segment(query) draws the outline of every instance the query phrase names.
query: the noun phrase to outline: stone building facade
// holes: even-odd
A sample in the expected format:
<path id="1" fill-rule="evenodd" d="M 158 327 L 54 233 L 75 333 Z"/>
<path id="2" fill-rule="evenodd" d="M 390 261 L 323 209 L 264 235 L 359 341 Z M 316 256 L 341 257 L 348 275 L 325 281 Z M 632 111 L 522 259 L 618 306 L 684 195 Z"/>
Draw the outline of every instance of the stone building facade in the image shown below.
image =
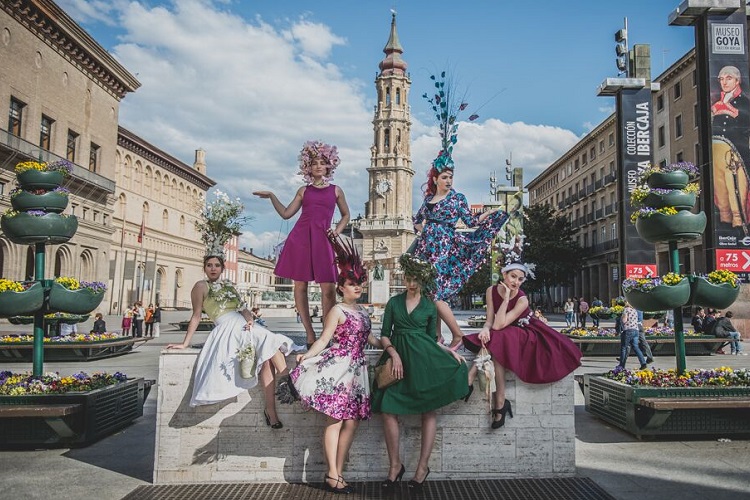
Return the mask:
<path id="1" fill-rule="evenodd" d="M 203 277 L 202 264 L 205 248 L 195 227 L 198 214 L 205 201 L 207 190 L 216 183 L 206 176 L 205 151 L 196 150 L 194 165 L 189 166 L 124 128 L 120 126 L 115 161 L 116 202 L 113 218 L 114 231 L 111 241 L 109 276 L 112 292 L 108 309 L 113 313 L 121 313 L 123 307 L 138 300 L 147 303 L 159 302 L 162 307 L 190 308 L 191 285 Z M 227 279 L 236 279 L 237 269 L 236 237 L 233 246 L 227 254 Z"/>
<path id="2" fill-rule="evenodd" d="M 238 251 L 238 270 L 237 289 L 245 298 L 249 307 L 260 306 L 262 296 L 264 292 L 274 292 L 276 289 L 274 285 L 275 281 L 274 269 L 275 265 L 273 261 L 257 256 L 253 253 L 253 249 L 247 250 L 243 248 Z"/>
<path id="3" fill-rule="evenodd" d="M 46 252 L 46 278 L 64 275 L 86 280 L 100 280 L 108 274 L 110 246 L 115 229 L 113 222 L 115 161 L 118 133 L 118 117 L 120 100 L 140 86 L 139 82 L 53 2 L 45 0 L 23 0 L 15 2 L 3 2 L 0 15 L 0 115 L 7 118 L 0 122 L 0 212 L 10 207 L 9 194 L 15 185 L 14 165 L 29 160 L 53 161 L 64 158 L 74 163 L 74 171 L 63 186 L 71 191 L 67 213 L 79 217 L 79 230 L 70 241 L 62 245 L 48 246 Z M 0 276 L 13 279 L 22 279 L 33 276 L 33 247 L 12 244 L 0 234 Z"/>
<path id="4" fill-rule="evenodd" d="M 190 285 L 203 276 L 201 262 L 204 250 L 193 225 L 208 188 L 215 184 L 206 175 L 205 152 L 197 150 L 195 164 L 190 167 L 117 124 L 120 101 L 141 84 L 51 0 L 24 0 L 0 5 L 0 113 L 8 119 L 0 122 L 0 212 L 10 207 L 9 194 L 15 185 L 14 165 L 25 160 L 53 161 L 64 158 L 74 163 L 73 175 L 63 184 L 70 192 L 67 213 L 79 217 L 79 230 L 69 242 L 46 248 L 46 277 L 66 276 L 107 282 L 108 290 L 100 309 L 104 313 L 120 313 L 123 306 L 141 298 L 146 303 L 160 301 L 164 307 L 190 307 Z M 34 247 L 12 244 L 0 234 L 0 277 L 23 279 L 34 275 Z M 233 265 L 235 277 L 237 270 L 235 247 Z"/>
<path id="5" fill-rule="evenodd" d="M 549 204 L 568 219 L 576 230 L 576 238 L 587 254 L 583 269 L 570 287 L 557 287 L 553 292 L 553 301 L 563 303 L 568 297 L 583 296 L 589 300 L 595 297 L 605 300 L 621 295 L 619 269 L 618 211 L 630 200 L 620 200 L 618 192 L 617 137 L 616 118 L 613 113 L 528 184 L 529 204 Z M 688 161 L 700 166 L 698 139 L 698 105 L 695 51 L 691 50 L 653 81 L 660 83 L 660 90 L 652 94 L 653 103 L 654 163 L 663 165 L 679 161 Z M 699 241 L 678 244 L 682 274 L 705 269 L 702 245 Z M 655 247 L 659 271 L 668 269 L 667 244 L 660 244 Z M 696 210 L 704 209 L 698 202 Z"/>

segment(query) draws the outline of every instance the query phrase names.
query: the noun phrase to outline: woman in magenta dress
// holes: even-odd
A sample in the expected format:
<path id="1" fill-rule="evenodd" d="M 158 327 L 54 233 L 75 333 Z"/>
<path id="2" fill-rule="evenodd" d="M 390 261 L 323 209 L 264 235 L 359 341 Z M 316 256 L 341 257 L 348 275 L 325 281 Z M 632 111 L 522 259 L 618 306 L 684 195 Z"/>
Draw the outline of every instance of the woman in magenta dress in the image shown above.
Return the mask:
<path id="1" fill-rule="evenodd" d="M 294 280 L 294 303 L 306 332 L 308 348 L 316 339 L 310 315 L 308 297 L 308 282 L 313 280 L 321 286 L 323 315 L 324 319 L 336 302 L 335 284 L 337 277 L 333 251 L 327 237 L 330 231 L 336 237 L 342 232 L 350 218 L 349 209 L 342 189 L 331 183 L 334 171 L 340 161 L 336 147 L 317 141 L 309 141 L 304 144 L 299 157 L 300 173 L 308 184 L 300 188 L 288 206 L 284 206 L 271 191 L 255 191 L 254 195 L 271 200 L 273 207 L 285 221 L 294 216 L 301 208 L 303 212 L 285 241 L 274 271 L 277 276 Z M 337 206 L 341 214 L 341 219 L 332 231 L 331 226 L 334 211 Z"/>
<path id="2" fill-rule="evenodd" d="M 512 370 L 522 382 L 538 384 L 552 383 L 560 380 L 580 366 L 581 352 L 572 341 L 535 317 L 529 307 L 528 299 L 520 287 L 528 275 L 533 276 L 530 269 L 522 263 L 512 263 L 502 269 L 502 281 L 488 288 L 486 294 L 487 318 L 480 333 L 465 336 L 463 340 L 466 347 L 476 353 L 483 344 L 488 350 L 494 363 L 496 388 L 492 413 L 492 428 L 496 429 L 504 425 L 506 413 L 512 418 L 511 402 L 505 398 L 505 369 Z"/>

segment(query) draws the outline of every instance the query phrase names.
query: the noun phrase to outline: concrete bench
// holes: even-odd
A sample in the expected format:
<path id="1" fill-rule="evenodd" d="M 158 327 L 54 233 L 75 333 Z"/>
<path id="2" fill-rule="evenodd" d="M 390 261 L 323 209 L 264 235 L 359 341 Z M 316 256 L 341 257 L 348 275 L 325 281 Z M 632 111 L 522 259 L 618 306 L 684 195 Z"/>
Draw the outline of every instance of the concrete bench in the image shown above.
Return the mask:
<path id="1" fill-rule="evenodd" d="M 321 442 L 327 419 L 320 413 L 306 410 L 299 405 L 277 405 L 279 417 L 285 426 L 275 431 L 266 426 L 263 415 L 264 402 L 262 391 L 257 387 L 223 403 L 193 408 L 189 407 L 197 349 L 179 350 L 163 350 L 160 358 L 156 431 L 155 484 L 190 482 L 320 482 L 326 469 Z M 513 405 L 514 418 L 507 419 L 504 428 L 490 430 L 489 403 L 477 387 L 467 404 L 462 399 L 438 410 L 436 439 L 430 462 L 430 480 L 465 479 L 499 479 L 527 477 L 561 477 L 575 475 L 574 383 L 572 374 L 557 383 L 540 385 L 524 384 L 508 371 L 505 393 Z M 346 478 L 354 481 L 382 480 L 388 472 L 388 458 L 384 440 L 382 417 L 376 414 L 369 420 L 360 423 L 346 465 Z M 407 470 L 414 471 L 420 448 L 420 415 L 399 416 L 402 427 L 401 450 Z M 374 366 L 381 354 L 381 350 L 366 350 L 369 366 Z"/>
<path id="2" fill-rule="evenodd" d="M 0 406 L 0 419 L 5 418 L 37 418 L 44 419 L 45 423 L 61 438 L 69 438 L 75 435 L 76 433 L 63 418 L 72 415 L 79 413 L 83 410 L 83 404 L 50 404 L 48 405 L 4 405 Z"/>

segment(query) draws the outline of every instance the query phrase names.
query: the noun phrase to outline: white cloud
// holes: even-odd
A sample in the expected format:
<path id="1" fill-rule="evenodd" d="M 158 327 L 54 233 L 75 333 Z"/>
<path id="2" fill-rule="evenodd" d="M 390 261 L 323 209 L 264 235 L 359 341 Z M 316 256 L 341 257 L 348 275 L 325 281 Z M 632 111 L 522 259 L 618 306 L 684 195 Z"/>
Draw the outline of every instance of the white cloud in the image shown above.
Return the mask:
<path id="1" fill-rule="evenodd" d="M 59 6 L 69 15 L 79 22 L 84 23 L 94 21 L 101 22 L 109 26 L 114 26 L 116 23 L 112 16 L 116 9 L 116 4 L 121 4 L 121 0 L 94 0 L 90 1 L 84 0 L 58 0 Z"/>
<path id="2" fill-rule="evenodd" d="M 295 220 L 282 221 L 269 202 L 250 195 L 255 190 L 273 190 L 285 205 L 303 182 L 297 174 L 297 156 L 304 141 L 315 138 L 338 145 L 342 161 L 334 180 L 345 190 L 352 216 L 364 212 L 372 135 L 372 107 L 375 93 L 372 83 L 346 78 L 331 58 L 331 50 L 348 42 L 327 26 L 302 17 L 275 26 L 262 18 L 246 19 L 211 1 L 181 0 L 168 7 L 152 7 L 136 2 L 116 3 L 117 12 L 107 10 L 104 3 L 67 0 L 68 5 L 76 5 L 80 16 L 108 15 L 121 23 L 120 43 L 111 51 L 130 72 L 137 74 L 142 87 L 125 98 L 121 106 L 120 121 L 123 126 L 190 165 L 196 148 L 206 149 L 207 172 L 221 190 L 241 198 L 247 209 L 255 218 L 241 238 L 242 245 L 264 256 L 290 229 Z M 512 153 L 514 165 L 525 168 L 525 184 L 579 139 L 572 132 L 554 127 L 488 119 L 481 123 L 462 123 L 456 153 L 456 188 L 465 193 L 471 202 L 489 201 L 488 175 L 495 170 L 499 180 L 504 180 L 505 159 Z M 438 149 L 437 131 L 413 116 L 412 133 L 415 209 L 421 204 L 420 186 L 424 183 L 427 170 Z M 376 69 L 379 54 L 375 51 L 371 65 Z"/>

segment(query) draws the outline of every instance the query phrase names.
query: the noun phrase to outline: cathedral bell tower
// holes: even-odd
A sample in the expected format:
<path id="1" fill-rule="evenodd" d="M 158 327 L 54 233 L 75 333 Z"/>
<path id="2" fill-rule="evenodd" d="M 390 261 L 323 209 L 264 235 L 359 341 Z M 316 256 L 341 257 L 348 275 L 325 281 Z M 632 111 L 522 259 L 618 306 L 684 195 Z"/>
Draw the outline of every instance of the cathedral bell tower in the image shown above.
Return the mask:
<path id="1" fill-rule="evenodd" d="M 385 57 L 379 64 L 380 72 L 375 81 L 378 98 L 373 120 L 374 142 L 371 148 L 371 162 L 369 168 L 369 200 L 366 204 L 364 218 L 360 219 L 358 228 L 363 236 L 363 259 L 370 264 L 381 263 L 386 269 L 395 269 L 398 257 L 405 252 L 414 238 L 412 219 L 412 183 L 414 172 L 411 165 L 410 148 L 410 111 L 408 99 L 411 82 L 406 72 L 407 65 L 401 56 L 403 52 L 396 29 L 396 14 L 393 12 L 389 39 L 384 49 Z"/>

